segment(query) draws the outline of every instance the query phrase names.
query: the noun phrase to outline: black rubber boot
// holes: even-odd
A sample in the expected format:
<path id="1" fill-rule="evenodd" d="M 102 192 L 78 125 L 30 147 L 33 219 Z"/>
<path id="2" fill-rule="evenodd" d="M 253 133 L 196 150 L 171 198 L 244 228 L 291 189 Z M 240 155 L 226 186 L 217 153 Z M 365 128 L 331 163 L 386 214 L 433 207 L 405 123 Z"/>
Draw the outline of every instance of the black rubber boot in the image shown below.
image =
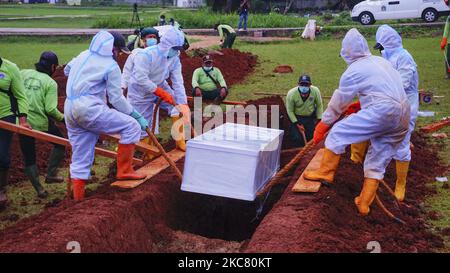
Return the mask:
<path id="1" fill-rule="evenodd" d="M 0 211 L 4 210 L 7 206 L 8 202 L 7 194 L 6 193 L 6 188 L 8 177 L 8 170 L 2 169 L 0 169 Z"/>
<path id="2" fill-rule="evenodd" d="M 30 181 L 32 185 L 35 189 L 39 198 L 46 198 L 48 195 L 47 191 L 43 188 L 39 180 L 38 170 L 36 165 L 32 165 L 25 168 L 25 172 Z"/>
<path id="3" fill-rule="evenodd" d="M 58 147 L 54 147 L 52 151 L 49 158 L 48 166 L 47 171 L 47 175 L 45 181 L 45 183 L 51 184 L 54 183 L 60 183 L 64 182 L 64 178 L 60 176 L 57 176 L 57 172 L 59 166 L 63 160 L 65 155 L 65 151 L 64 147 L 62 148 Z"/>

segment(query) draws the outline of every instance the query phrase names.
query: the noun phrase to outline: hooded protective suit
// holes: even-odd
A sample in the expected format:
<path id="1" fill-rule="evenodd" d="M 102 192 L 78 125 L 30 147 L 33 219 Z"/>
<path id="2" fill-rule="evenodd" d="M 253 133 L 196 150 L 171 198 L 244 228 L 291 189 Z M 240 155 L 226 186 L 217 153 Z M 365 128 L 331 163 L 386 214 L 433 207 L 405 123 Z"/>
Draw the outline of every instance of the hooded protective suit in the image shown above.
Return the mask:
<path id="1" fill-rule="evenodd" d="M 170 49 L 174 47 L 181 47 L 184 42 L 184 36 L 182 32 L 170 26 L 165 32 L 158 45 L 146 48 L 138 52 L 134 58 L 134 66 L 128 82 L 128 92 L 127 99 L 133 106 L 148 122 L 151 126 L 152 122 L 153 108 L 157 97 L 154 93 L 157 87 L 161 87 L 174 96 L 178 104 L 181 101 L 185 103 L 183 99 L 179 99 L 168 86 L 166 80 L 171 73 L 168 66 L 176 68 L 171 71 L 178 69 L 181 73 L 181 64 L 178 56 L 173 56 L 169 58 Z M 175 82 L 174 89 L 180 91 L 180 86 L 183 86 L 183 81 L 180 73 L 176 73 L 178 78 L 175 78 Z M 141 131 L 141 138 L 146 137 L 146 131 Z M 156 125 L 156 133 L 158 128 Z"/>
<path id="2" fill-rule="evenodd" d="M 364 165 L 364 177 L 375 179 L 383 179 L 386 167 L 391 160 L 407 132 L 410 115 L 410 107 L 404 91 L 399 73 L 393 68 L 389 62 L 380 57 L 371 55 L 366 40 L 356 29 L 351 29 L 346 35 L 342 43 L 341 56 L 347 62 L 348 67 L 341 77 L 339 87 L 334 93 L 322 118 L 322 122 L 331 126 L 340 116 L 352 101 L 355 96 L 359 97 L 362 110 L 335 124 L 331 129 L 325 141 L 326 148 L 337 154 L 345 153 L 345 148 L 350 144 L 370 140 L 371 144 Z"/>
<path id="3" fill-rule="evenodd" d="M 394 157 L 395 160 L 402 161 L 411 161 L 410 139 L 411 135 L 414 130 L 419 104 L 418 86 L 419 82 L 417 68 L 417 66 L 413 58 L 408 51 L 403 48 L 402 43 L 402 39 L 398 33 L 394 29 L 387 25 L 383 25 L 378 28 L 376 35 L 376 42 L 381 44 L 385 49 L 381 52 L 382 56 L 389 61 L 392 65 L 400 74 L 406 95 L 411 107 L 411 113 L 408 132 Z"/>
<path id="4" fill-rule="evenodd" d="M 121 134 L 120 144 L 133 144 L 139 141 L 141 129 L 140 125 L 133 117 L 129 116 L 134 110 L 125 98 L 120 87 L 121 79 L 121 72 L 112 52 L 114 39 L 112 35 L 106 31 L 101 31 L 94 36 L 89 49 L 81 53 L 66 66 L 64 71 L 68 78 L 66 91 L 67 97 L 65 102 L 64 113 L 69 139 L 73 149 L 72 160 L 70 167 L 71 179 L 90 179 L 90 168 L 94 159 L 95 145 L 100 134 Z M 106 96 L 112 105 L 116 109 L 110 109 L 107 105 Z"/>

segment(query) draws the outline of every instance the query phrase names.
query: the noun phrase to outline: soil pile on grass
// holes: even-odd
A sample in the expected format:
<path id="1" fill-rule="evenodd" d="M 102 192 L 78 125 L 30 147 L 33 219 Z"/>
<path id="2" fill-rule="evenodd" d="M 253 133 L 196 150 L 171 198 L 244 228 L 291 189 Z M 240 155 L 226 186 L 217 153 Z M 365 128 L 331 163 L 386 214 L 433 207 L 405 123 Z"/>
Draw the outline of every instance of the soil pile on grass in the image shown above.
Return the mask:
<path id="1" fill-rule="evenodd" d="M 291 66 L 287 65 L 281 65 L 274 68 L 273 72 L 278 73 L 293 73 L 293 68 Z"/>
<path id="2" fill-rule="evenodd" d="M 445 167 L 440 164 L 435 150 L 431 149 L 423 137 L 415 134 L 412 140 L 415 146 L 408 181 L 406 202 L 410 207 L 401 206 L 400 211 L 394 204 L 393 199 L 381 185 L 378 191 L 379 196 L 386 206 L 397 216 L 408 224 L 402 225 L 387 217 L 377 205 L 373 202 L 371 214 L 365 218 L 358 216 L 353 197 L 359 195 L 363 180 L 363 166 L 353 164 L 349 159 L 349 153 L 344 154 L 335 177 L 335 184 L 331 187 L 322 186 L 319 192 L 315 194 L 294 194 L 287 191 L 271 212 L 263 221 L 256 231 L 246 251 L 253 252 L 370 252 L 367 248 L 369 242 L 374 241 L 380 243 L 382 252 L 428 252 L 444 245 L 441 238 L 427 231 L 426 220 L 427 216 L 422 203 L 425 197 L 436 192 L 425 185 L 433 180 L 436 175 L 442 173 Z M 395 179 L 395 164 L 391 164 L 387 170 L 385 180 L 393 187 Z M 298 177 L 306 166 L 306 161 L 296 170 Z M 292 187 L 296 179 L 293 179 L 288 188 Z"/>
<path id="3" fill-rule="evenodd" d="M 214 66 L 220 69 L 226 82 L 228 87 L 243 81 L 247 75 L 253 71 L 257 64 L 257 56 L 250 54 L 252 53 L 242 52 L 236 49 L 223 49 L 216 52 L 209 52 L 210 56 L 212 57 Z M 202 58 L 205 53 L 202 51 L 195 51 L 190 58 L 185 52 L 181 56 L 182 70 L 185 88 L 188 96 L 191 96 L 192 87 L 191 85 L 193 73 L 195 69 L 202 67 Z"/>

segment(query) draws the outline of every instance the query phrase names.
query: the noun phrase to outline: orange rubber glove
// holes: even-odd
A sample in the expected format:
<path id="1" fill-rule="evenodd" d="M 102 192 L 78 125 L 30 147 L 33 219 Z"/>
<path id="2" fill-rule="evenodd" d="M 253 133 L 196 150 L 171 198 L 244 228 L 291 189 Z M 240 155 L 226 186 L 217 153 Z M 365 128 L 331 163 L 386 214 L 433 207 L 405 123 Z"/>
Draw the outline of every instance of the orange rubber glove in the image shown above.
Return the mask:
<path id="1" fill-rule="evenodd" d="M 350 115 L 354 113 L 356 113 L 361 110 L 361 105 L 359 100 L 357 101 L 352 103 L 348 106 L 346 110 L 345 115 Z"/>
<path id="2" fill-rule="evenodd" d="M 172 95 L 163 89 L 159 87 L 157 87 L 154 92 L 155 95 L 159 97 L 164 101 L 170 104 L 175 106 L 175 102 Z"/>
<path id="3" fill-rule="evenodd" d="M 326 124 L 321 121 L 321 122 L 318 123 L 315 129 L 313 139 L 314 144 L 318 144 L 320 142 L 325 138 L 325 135 L 328 131 L 332 127 Z"/>
<path id="4" fill-rule="evenodd" d="M 441 46 L 441 50 L 444 50 L 447 44 L 447 38 L 445 37 L 443 37 L 441 43 L 440 48 Z"/>

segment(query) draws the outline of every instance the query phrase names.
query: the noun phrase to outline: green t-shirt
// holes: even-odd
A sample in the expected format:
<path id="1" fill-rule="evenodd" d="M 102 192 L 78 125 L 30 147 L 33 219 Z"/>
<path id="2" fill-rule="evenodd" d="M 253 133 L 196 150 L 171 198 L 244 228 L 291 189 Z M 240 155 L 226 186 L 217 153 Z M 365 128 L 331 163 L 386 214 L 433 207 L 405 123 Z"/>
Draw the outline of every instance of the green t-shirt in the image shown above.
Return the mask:
<path id="1" fill-rule="evenodd" d="M 7 91 L 10 90 L 16 99 L 17 99 L 19 111 L 21 115 L 28 115 L 28 103 L 19 69 L 15 64 L 5 59 L 0 59 L 0 89 Z M 11 110 L 10 97 L 4 92 L 0 91 L 0 118 L 8 116 L 13 115 Z"/>
<path id="2" fill-rule="evenodd" d="M 321 96 L 320 91 L 317 87 L 313 86 L 310 87 L 310 94 L 306 101 L 303 101 L 297 86 L 297 87 L 293 88 L 289 90 L 286 99 L 286 106 L 289 118 L 293 123 L 297 123 L 297 116 L 308 116 L 312 115 L 315 110 L 316 118 L 318 119 L 322 119 L 323 109 L 323 105 Z"/>
<path id="3" fill-rule="evenodd" d="M 64 115 L 57 109 L 58 99 L 57 91 L 58 87 L 56 82 L 47 74 L 36 71 L 36 70 L 27 69 L 25 70 L 21 70 L 21 73 L 24 83 L 26 94 L 29 101 L 29 111 L 27 120 L 33 129 L 41 131 L 48 131 L 48 116 L 52 117 L 58 121 L 63 121 Z"/>
<path id="4" fill-rule="evenodd" d="M 201 90 L 206 91 L 212 91 L 216 89 L 217 89 L 217 87 L 213 80 L 209 77 L 207 75 L 204 71 L 202 67 L 200 67 L 195 70 L 193 74 L 192 81 L 192 87 L 194 88 L 199 87 Z M 221 87 L 227 87 L 225 81 L 221 72 L 218 68 L 214 67 L 213 67 L 212 71 L 209 71 L 209 73 L 212 77 L 218 81 Z"/>

